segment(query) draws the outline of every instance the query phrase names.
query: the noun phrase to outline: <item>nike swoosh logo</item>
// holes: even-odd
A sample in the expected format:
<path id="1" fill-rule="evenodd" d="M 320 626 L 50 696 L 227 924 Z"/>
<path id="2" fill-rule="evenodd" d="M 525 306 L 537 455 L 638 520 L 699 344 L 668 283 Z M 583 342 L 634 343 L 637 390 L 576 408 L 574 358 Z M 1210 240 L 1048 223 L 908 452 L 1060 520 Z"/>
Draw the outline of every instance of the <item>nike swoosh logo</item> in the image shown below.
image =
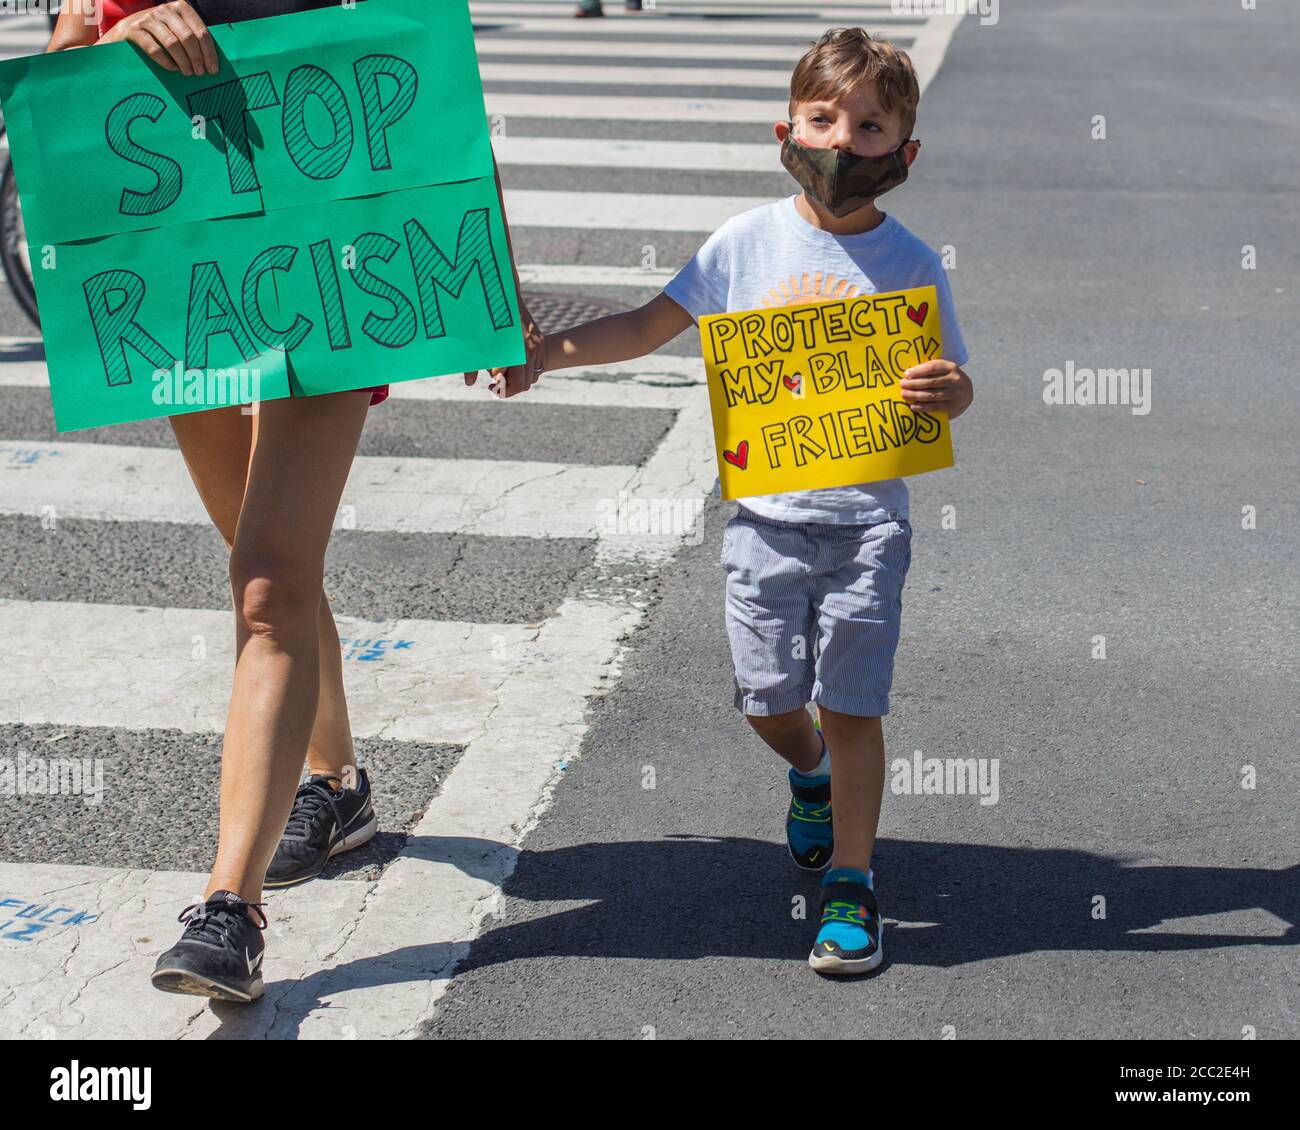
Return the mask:
<path id="1" fill-rule="evenodd" d="M 264 956 L 264 952 L 258 954 L 254 959 L 246 949 L 245 959 L 248 972 L 251 977 L 260 966 Z"/>

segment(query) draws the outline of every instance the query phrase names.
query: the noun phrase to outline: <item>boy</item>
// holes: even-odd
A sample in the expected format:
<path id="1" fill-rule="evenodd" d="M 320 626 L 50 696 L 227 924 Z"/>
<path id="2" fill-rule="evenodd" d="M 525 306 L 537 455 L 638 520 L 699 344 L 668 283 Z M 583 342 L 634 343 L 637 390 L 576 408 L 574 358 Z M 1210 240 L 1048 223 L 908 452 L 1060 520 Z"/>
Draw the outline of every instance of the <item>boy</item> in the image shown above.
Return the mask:
<path id="1" fill-rule="evenodd" d="M 787 840 L 792 860 L 804 871 L 823 871 L 821 922 L 808 963 L 822 973 L 847 974 L 874 970 L 882 961 L 881 930 L 870 863 L 882 798 L 885 764 L 881 717 L 886 714 L 901 613 L 901 592 L 911 556 L 907 487 L 898 479 L 844 487 L 743 498 L 723 537 L 722 563 L 726 569 L 726 618 L 735 671 L 736 704 L 757 734 L 790 765 Z M 875 206 L 874 198 L 903 182 L 920 146 L 910 138 L 920 91 L 908 55 L 858 29 L 829 30 L 802 58 L 791 77 L 790 120 L 774 124 L 783 164 L 805 191 L 735 217 L 720 228 L 655 299 L 636 311 L 615 315 L 546 337 L 544 369 L 606 363 L 650 354 L 706 314 L 935 285 L 947 358 L 909 368 L 898 388 L 909 406 L 959 416 L 973 400 L 970 380 L 960 367 L 967 357 L 939 256 Z M 817 703 L 819 727 L 806 708 Z M 831 794 L 837 815 L 832 836 Z"/>

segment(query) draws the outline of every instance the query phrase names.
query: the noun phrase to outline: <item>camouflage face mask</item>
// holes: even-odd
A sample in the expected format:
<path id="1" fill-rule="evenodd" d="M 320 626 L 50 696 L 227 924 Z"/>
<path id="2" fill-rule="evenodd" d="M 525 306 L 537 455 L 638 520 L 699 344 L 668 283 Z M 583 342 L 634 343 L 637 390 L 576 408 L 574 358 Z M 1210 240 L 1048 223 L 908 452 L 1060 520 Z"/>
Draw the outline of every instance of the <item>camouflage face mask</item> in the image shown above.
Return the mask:
<path id="1" fill-rule="evenodd" d="M 862 207 L 878 196 L 903 183 L 908 178 L 908 167 L 902 155 L 908 138 L 894 151 L 880 156 L 861 156 L 835 149 L 811 147 L 793 137 L 793 123 L 789 123 L 791 130 L 781 147 L 781 163 L 810 196 L 837 217 L 842 217 Z"/>

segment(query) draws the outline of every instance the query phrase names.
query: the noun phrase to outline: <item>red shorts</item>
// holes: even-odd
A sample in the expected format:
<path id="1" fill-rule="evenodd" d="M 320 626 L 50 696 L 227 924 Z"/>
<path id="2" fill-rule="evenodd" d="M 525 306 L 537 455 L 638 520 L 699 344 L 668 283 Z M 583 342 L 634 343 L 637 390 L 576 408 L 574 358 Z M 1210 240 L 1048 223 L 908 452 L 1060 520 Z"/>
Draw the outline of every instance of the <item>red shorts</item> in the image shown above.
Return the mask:
<path id="1" fill-rule="evenodd" d="M 104 0 L 100 10 L 100 16 L 98 32 L 101 37 L 115 24 L 125 16 L 153 6 L 154 0 Z"/>
<path id="2" fill-rule="evenodd" d="M 372 393 L 370 403 L 371 407 L 378 404 L 389 397 L 389 385 L 384 385 L 362 390 Z"/>

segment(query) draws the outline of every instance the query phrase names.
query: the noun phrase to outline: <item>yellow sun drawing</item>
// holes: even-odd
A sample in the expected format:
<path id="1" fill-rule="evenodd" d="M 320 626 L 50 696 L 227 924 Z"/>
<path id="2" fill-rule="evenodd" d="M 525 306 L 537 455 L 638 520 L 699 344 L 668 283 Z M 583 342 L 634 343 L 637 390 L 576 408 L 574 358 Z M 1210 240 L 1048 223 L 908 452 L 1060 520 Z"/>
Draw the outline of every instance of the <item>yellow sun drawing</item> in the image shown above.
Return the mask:
<path id="1" fill-rule="evenodd" d="M 857 296 L 861 291 L 857 285 L 831 274 L 819 272 L 807 272 L 776 284 L 763 299 L 763 307 L 776 307 L 832 299 L 839 299 Z"/>

